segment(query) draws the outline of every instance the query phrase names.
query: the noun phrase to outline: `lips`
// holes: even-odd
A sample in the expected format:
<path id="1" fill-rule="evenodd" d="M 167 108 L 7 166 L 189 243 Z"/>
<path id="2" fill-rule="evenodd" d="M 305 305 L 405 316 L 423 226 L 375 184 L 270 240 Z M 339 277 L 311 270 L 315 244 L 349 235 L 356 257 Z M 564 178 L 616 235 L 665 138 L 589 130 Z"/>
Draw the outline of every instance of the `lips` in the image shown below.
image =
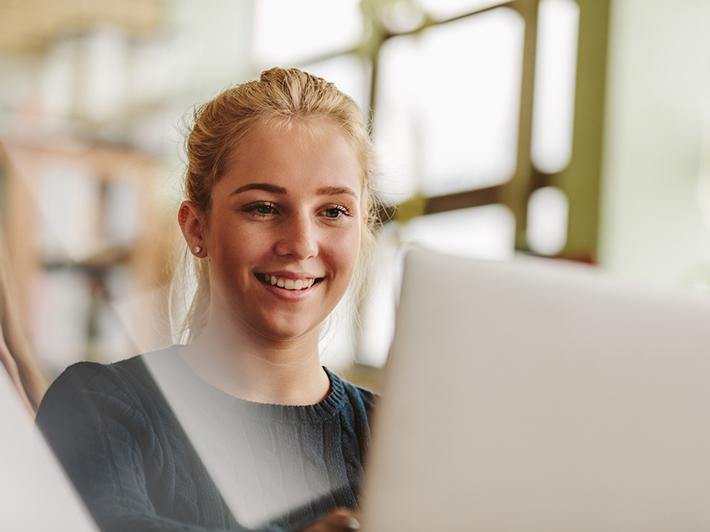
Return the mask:
<path id="1" fill-rule="evenodd" d="M 290 292 L 303 292 L 307 291 L 312 287 L 322 281 L 324 277 L 318 277 L 306 274 L 296 274 L 289 272 L 280 272 L 276 274 L 262 273 L 255 273 L 255 277 L 263 284 L 272 288 Z"/>

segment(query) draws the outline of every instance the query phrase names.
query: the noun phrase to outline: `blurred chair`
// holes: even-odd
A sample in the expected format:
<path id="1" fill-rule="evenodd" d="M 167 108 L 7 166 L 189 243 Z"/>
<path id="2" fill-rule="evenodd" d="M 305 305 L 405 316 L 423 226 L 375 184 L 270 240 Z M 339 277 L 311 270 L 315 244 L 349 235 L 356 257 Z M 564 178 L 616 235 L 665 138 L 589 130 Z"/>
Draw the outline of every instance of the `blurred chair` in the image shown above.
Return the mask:
<path id="1" fill-rule="evenodd" d="M 0 360 L 19 394 L 21 399 L 33 416 L 47 388 L 47 381 L 32 355 L 20 324 L 17 307 L 13 305 L 13 301 L 17 301 L 14 292 L 9 269 L 6 259 L 8 254 L 0 237 Z"/>

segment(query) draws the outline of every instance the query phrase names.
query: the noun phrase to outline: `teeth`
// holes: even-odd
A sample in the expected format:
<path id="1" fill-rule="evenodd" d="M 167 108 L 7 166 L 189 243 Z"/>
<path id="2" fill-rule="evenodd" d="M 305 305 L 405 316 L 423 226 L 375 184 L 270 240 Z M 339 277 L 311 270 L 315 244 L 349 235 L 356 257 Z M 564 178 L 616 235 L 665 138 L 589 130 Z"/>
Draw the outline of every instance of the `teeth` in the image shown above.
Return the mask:
<path id="1" fill-rule="evenodd" d="M 315 279 L 302 280 L 300 279 L 296 280 L 280 278 L 268 274 L 264 274 L 265 281 L 273 286 L 277 286 L 281 288 L 288 290 L 301 290 L 309 288 L 315 283 Z"/>

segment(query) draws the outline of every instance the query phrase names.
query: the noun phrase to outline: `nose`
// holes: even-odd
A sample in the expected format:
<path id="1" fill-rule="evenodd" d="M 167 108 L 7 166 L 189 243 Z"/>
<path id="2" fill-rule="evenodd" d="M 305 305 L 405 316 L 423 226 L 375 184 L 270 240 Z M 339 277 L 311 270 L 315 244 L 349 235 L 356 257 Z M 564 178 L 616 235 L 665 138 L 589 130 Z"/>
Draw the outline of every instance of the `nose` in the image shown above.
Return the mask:
<path id="1" fill-rule="evenodd" d="M 299 260 L 304 260 L 316 256 L 318 252 L 317 231 L 314 220 L 311 220 L 309 216 L 300 214 L 290 217 L 280 228 L 283 232 L 278 240 L 274 251 L 281 256 L 291 256 Z"/>

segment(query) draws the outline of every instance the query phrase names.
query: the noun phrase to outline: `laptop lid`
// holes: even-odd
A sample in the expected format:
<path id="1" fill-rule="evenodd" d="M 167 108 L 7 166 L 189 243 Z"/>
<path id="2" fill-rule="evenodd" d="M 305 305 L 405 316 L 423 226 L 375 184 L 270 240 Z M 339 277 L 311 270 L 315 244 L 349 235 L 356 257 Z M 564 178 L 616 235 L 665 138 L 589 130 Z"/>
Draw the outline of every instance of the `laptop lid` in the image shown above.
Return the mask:
<path id="1" fill-rule="evenodd" d="M 97 530 L 90 516 L 23 405 L 6 373 L 0 369 L 0 418 L 2 425 L 0 444 L 0 530 L 23 532 L 69 531 L 74 532 L 88 532 Z"/>
<path id="2" fill-rule="evenodd" d="M 472 260 L 415 249 L 407 254 L 395 336 L 387 365 L 384 393 L 378 406 L 364 484 L 363 529 L 370 531 L 411 530 L 475 530 L 517 532 L 651 531 L 710 530 L 710 298 L 705 294 L 649 289 L 607 278 L 594 269 L 531 259 L 506 263 Z"/>

